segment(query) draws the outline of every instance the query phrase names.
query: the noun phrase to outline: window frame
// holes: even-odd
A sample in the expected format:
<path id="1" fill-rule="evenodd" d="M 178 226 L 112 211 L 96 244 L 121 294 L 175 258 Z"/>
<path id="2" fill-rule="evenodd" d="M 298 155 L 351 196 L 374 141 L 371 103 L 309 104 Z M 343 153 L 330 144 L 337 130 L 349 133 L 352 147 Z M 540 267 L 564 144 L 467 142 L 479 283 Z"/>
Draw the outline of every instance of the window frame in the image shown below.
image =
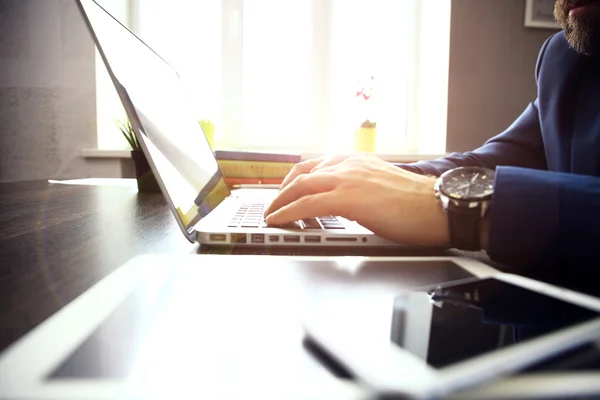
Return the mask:
<path id="1" fill-rule="evenodd" d="M 331 142 L 329 132 L 331 123 L 332 99 L 331 87 L 333 0 L 311 0 L 313 12 L 313 43 L 315 51 L 312 66 L 312 92 L 314 100 L 311 112 L 314 121 L 318 121 L 315 127 L 314 144 L 300 148 L 282 148 L 281 143 L 270 144 L 258 143 L 250 136 L 244 134 L 244 99 L 243 32 L 244 0 L 221 0 L 221 44 L 221 60 L 222 64 L 220 116 L 215 137 L 215 147 L 219 149 L 257 151 L 287 151 L 315 154 L 337 151 Z M 441 154 L 445 152 L 446 140 L 450 22 L 450 10 L 451 0 L 402 0 L 408 3 L 408 10 L 416 24 L 410 29 L 415 33 L 409 43 L 407 89 L 404 94 L 407 105 L 403 146 L 395 148 L 386 148 L 385 154 Z M 125 22 L 133 33 L 139 33 L 141 0 L 125 0 L 128 14 Z M 98 122 L 99 147 L 115 147 L 116 140 L 108 141 L 103 136 L 108 134 L 106 126 L 103 130 Z"/>

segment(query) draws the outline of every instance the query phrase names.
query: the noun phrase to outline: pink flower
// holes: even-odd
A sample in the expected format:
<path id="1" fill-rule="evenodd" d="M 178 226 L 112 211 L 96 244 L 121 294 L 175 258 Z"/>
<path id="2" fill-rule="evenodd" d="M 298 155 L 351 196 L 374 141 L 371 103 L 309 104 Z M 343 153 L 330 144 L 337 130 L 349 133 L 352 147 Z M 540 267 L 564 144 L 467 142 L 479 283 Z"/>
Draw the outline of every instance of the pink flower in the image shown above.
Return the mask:
<path id="1" fill-rule="evenodd" d="M 374 77 L 370 76 L 365 84 L 362 79 L 357 80 L 358 89 L 355 93 L 356 97 L 358 98 L 362 96 L 362 98 L 366 101 L 370 99 L 372 97 L 374 89 Z"/>

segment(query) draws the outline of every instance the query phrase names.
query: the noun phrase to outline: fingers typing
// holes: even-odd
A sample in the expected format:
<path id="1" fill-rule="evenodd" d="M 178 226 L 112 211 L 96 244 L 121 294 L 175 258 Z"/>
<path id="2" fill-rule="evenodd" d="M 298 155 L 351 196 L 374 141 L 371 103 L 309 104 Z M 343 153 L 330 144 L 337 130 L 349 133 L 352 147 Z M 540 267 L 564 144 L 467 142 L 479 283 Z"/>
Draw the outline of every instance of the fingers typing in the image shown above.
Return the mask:
<path id="1" fill-rule="evenodd" d="M 285 206 L 303 197 L 308 195 L 331 191 L 336 185 L 338 180 L 335 175 L 328 173 L 316 173 L 314 174 L 308 174 L 297 176 L 291 183 L 281 190 L 277 196 L 271 203 L 265 212 L 265 217 L 268 217 L 272 213 Z"/>
<path id="2" fill-rule="evenodd" d="M 303 161 L 295 165 L 287 175 L 282 182 L 279 189 L 282 189 L 289 185 L 295 178 L 303 174 L 310 173 L 313 168 L 322 161 L 322 157 L 318 159 L 312 159 Z"/>
<path id="3" fill-rule="evenodd" d="M 335 198 L 331 192 L 323 192 L 304 196 L 283 206 L 275 211 L 266 218 L 267 223 L 271 225 L 281 225 L 293 221 L 325 215 L 340 215 Z"/>

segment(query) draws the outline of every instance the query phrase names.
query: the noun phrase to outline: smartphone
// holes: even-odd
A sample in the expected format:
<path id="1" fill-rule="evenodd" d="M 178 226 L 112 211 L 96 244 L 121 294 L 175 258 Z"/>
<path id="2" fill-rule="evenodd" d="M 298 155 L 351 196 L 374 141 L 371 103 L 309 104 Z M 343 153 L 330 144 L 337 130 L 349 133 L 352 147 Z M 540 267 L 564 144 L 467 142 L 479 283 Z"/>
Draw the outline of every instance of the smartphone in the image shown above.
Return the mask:
<path id="1" fill-rule="evenodd" d="M 393 295 L 367 296 L 342 302 L 328 302 L 309 312 L 304 319 L 304 328 L 308 339 L 328 357 L 376 395 L 384 397 L 423 398 L 443 396 L 480 385 L 522 370 L 580 346 L 600 337 L 600 300 L 592 297 L 515 275 L 501 273 L 487 278 L 474 278 L 467 281 Z"/>

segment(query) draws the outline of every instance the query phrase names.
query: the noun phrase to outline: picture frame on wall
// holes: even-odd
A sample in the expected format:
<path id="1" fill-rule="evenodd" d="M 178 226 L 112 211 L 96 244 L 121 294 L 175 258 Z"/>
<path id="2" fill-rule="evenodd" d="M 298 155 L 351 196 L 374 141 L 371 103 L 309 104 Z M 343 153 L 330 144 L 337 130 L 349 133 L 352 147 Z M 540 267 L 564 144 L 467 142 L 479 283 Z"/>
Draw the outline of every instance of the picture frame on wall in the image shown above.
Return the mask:
<path id="1" fill-rule="evenodd" d="M 560 29 L 560 27 L 556 21 L 553 14 L 555 0 L 526 0 L 525 21 L 525 26 L 535 28 Z"/>

